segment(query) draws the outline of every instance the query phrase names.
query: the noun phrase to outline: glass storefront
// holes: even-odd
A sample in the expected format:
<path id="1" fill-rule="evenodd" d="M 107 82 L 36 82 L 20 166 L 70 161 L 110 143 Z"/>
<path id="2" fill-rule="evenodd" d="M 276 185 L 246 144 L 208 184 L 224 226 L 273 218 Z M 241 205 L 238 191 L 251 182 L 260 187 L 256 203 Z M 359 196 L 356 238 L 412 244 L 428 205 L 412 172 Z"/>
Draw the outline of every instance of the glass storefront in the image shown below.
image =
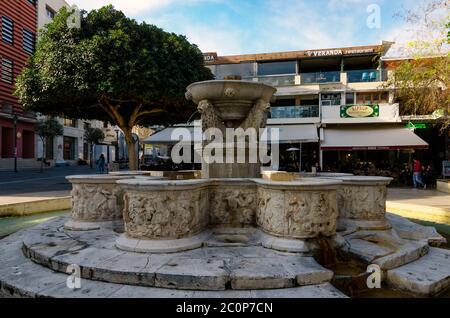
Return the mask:
<path id="1" fill-rule="evenodd" d="M 64 142 L 63 151 L 64 149 L 63 156 L 64 160 L 75 160 L 76 149 L 76 138 L 64 136 Z"/>

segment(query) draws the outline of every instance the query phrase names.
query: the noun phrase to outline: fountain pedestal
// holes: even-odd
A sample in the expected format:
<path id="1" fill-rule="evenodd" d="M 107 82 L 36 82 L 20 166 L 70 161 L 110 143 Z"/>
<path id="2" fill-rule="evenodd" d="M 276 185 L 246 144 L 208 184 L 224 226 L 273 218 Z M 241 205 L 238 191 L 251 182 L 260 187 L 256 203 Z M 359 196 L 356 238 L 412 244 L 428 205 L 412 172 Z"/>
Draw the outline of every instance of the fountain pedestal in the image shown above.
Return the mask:
<path id="1" fill-rule="evenodd" d="M 261 128 L 265 128 L 270 102 L 276 89 L 270 86 L 260 83 L 231 80 L 225 81 L 208 81 L 195 83 L 187 86 L 186 98 L 192 101 L 198 105 L 198 110 L 201 114 L 203 137 L 204 135 L 203 147 L 216 149 L 212 157 L 220 160 L 211 160 L 211 152 L 203 151 L 202 162 L 202 172 L 204 178 L 259 178 L 261 174 L 258 154 L 259 134 Z M 240 153 L 244 153 L 244 158 L 237 160 Z M 227 148 L 234 151 L 227 154 Z M 256 160 L 249 160 L 253 155 Z"/>

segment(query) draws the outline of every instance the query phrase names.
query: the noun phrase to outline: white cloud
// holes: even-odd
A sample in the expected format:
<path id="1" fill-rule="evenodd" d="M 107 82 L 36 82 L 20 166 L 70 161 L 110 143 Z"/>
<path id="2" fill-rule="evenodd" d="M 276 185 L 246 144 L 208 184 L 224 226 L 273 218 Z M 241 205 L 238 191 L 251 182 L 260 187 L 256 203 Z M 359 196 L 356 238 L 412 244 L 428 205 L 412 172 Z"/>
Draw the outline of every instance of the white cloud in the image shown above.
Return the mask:
<path id="1" fill-rule="evenodd" d="M 186 27 L 183 32 L 187 37 L 191 43 L 195 43 L 204 52 L 217 52 L 221 55 L 230 55 L 243 53 L 240 38 L 240 34 L 239 30 L 226 29 L 222 31 L 218 30 L 212 30 L 209 26 L 200 24 Z"/>
<path id="2" fill-rule="evenodd" d="M 267 39 L 269 43 L 276 43 L 282 46 L 289 46 L 295 49 L 338 47 L 346 45 L 353 45 L 355 41 L 354 37 L 357 24 L 353 14 L 343 15 L 337 13 L 329 15 L 329 11 L 321 11 L 315 10 L 306 4 L 301 2 L 284 2 L 272 1 L 272 16 L 268 17 L 264 30 Z M 360 1 L 358 0 L 347 0 L 350 1 Z"/>

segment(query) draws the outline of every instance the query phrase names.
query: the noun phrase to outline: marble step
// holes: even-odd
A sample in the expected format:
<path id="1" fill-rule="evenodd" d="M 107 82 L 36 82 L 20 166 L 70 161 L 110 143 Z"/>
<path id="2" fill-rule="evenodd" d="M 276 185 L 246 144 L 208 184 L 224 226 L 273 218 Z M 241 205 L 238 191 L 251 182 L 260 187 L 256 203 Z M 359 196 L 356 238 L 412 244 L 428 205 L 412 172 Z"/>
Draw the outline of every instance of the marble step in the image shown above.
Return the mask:
<path id="1" fill-rule="evenodd" d="M 415 261 L 400 267 L 393 269 L 387 271 L 387 282 L 394 287 L 417 294 L 424 296 L 432 296 L 444 291 L 448 288 L 450 288 L 450 250 L 435 248 L 430 248 L 428 254 Z"/>
<path id="2" fill-rule="evenodd" d="M 204 247 L 189 251 L 166 254 L 158 254 L 127 252 L 117 249 L 114 245 L 119 234 L 107 228 L 86 232 L 65 231 L 61 226 L 65 219 L 64 217 L 30 229 L 23 239 L 23 250 L 26 256 L 35 262 L 54 270 L 65 273 L 68 266 L 74 264 L 80 267 L 82 278 L 113 283 L 121 283 L 140 286 L 196 290 L 217 290 L 234 289 L 239 290 L 285 288 L 325 283 L 331 281 L 333 273 L 316 262 L 313 257 L 298 253 L 279 252 L 259 246 Z"/>
<path id="3" fill-rule="evenodd" d="M 363 230 L 365 231 L 358 231 L 349 235 L 344 236 L 346 243 L 346 251 L 368 264 L 377 264 L 384 271 L 399 267 L 419 259 L 428 253 L 429 247 L 427 240 L 407 240 L 399 237 L 395 230 L 375 231 Z"/>
<path id="4" fill-rule="evenodd" d="M 195 291 L 125 285 L 81 279 L 80 288 L 72 289 L 67 287 L 68 275 L 58 272 L 37 264 L 25 257 L 21 251 L 21 243 L 15 236 L 13 241 L 6 242 L 0 241 L 0 297 L 22 297 L 31 298 L 40 297 L 63 298 L 179 298 L 343 298 L 347 297 L 329 283 L 308 286 L 280 289 L 254 290 Z"/>

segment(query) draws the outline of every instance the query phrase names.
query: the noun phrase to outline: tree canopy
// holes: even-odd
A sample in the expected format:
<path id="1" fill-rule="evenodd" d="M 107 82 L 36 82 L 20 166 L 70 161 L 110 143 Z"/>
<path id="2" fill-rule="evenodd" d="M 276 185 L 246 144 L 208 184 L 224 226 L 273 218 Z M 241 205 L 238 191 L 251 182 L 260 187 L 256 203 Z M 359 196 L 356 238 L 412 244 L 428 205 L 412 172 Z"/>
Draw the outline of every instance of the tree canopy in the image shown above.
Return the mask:
<path id="1" fill-rule="evenodd" d="M 70 27 L 67 22 L 73 12 L 63 7 L 53 20 L 41 30 L 36 50 L 30 59 L 28 65 L 17 79 L 16 94 L 25 109 L 49 115 L 85 119 L 96 119 L 110 122 L 119 126 L 124 133 L 128 145 L 131 169 L 135 168 L 133 161 L 135 157 L 131 130 L 135 125 L 158 124 L 166 125 L 186 120 L 195 110 L 195 106 L 184 98 L 185 89 L 190 83 L 203 80 L 212 79 L 212 73 L 204 66 L 203 55 L 197 46 L 190 43 L 184 36 L 166 32 L 156 26 L 145 23 L 139 23 L 127 17 L 112 6 L 105 6 L 100 9 L 81 13 L 81 28 Z"/>
<path id="2" fill-rule="evenodd" d="M 448 9 L 448 0 L 431 0 L 414 10 L 406 10 L 405 14 L 401 15 L 409 25 L 416 27 L 414 37 L 403 48 L 408 57 L 395 66 L 394 75 L 389 78 L 385 86 L 389 88 L 394 88 L 395 97 L 400 101 L 402 115 L 429 115 L 433 113 L 441 115 L 439 122 L 441 126 L 441 130 L 445 131 L 450 124 L 449 110 L 450 104 L 450 53 L 448 49 L 449 40 L 448 36 L 450 27 Z"/>

